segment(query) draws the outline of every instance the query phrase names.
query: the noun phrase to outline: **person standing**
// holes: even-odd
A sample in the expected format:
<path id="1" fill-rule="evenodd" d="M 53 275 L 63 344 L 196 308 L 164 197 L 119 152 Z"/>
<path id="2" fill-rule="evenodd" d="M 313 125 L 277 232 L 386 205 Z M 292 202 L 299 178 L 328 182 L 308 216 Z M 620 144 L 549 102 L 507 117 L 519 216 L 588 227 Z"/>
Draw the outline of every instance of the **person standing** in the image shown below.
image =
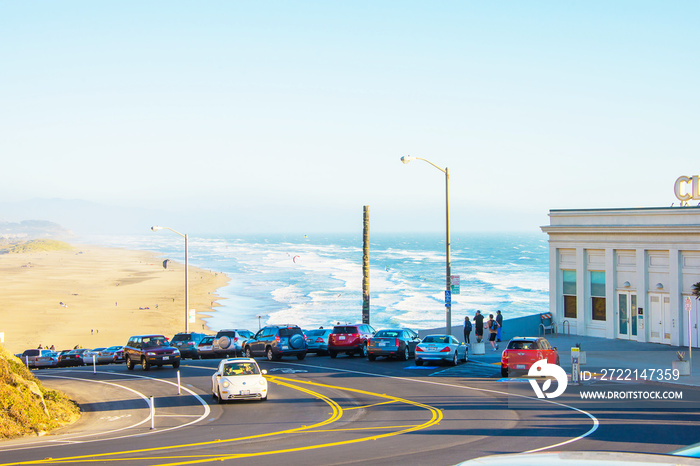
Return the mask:
<path id="1" fill-rule="evenodd" d="M 503 322 L 503 318 L 502 314 L 500 310 L 499 311 L 498 309 L 497 314 L 495 319 L 498 324 L 497 334 L 496 338 L 496 342 L 500 342 L 501 340 L 501 333 Z"/>
<path id="2" fill-rule="evenodd" d="M 479 310 L 477 310 L 474 319 L 475 332 L 477 343 L 481 342 L 483 338 L 484 324 L 484 317 Z"/>
<path id="3" fill-rule="evenodd" d="M 470 319 L 469 316 L 465 316 L 464 323 L 464 330 L 463 328 L 464 335 L 464 339 L 465 343 L 470 344 L 470 334 L 472 330 L 472 324 Z"/>
<path id="4" fill-rule="evenodd" d="M 498 322 L 494 318 L 493 314 L 490 314 L 487 323 L 487 328 L 489 332 L 489 341 L 491 345 L 494 352 L 498 350 L 498 344 L 495 342 L 497 333 L 498 326 Z"/>

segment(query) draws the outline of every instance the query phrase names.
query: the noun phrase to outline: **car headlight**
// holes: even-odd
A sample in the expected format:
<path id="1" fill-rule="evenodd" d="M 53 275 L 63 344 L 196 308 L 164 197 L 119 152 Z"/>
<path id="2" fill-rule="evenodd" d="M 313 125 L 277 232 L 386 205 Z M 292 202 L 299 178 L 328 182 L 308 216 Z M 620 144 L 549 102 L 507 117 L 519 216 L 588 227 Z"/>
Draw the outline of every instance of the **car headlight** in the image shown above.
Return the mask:
<path id="1" fill-rule="evenodd" d="M 147 356 L 156 356 L 156 353 L 154 352 L 147 352 L 147 354 L 146 352 Z"/>
<path id="2" fill-rule="evenodd" d="M 260 379 L 259 382 L 259 384 L 263 386 L 266 385 L 266 381 L 264 379 Z"/>
<path id="3" fill-rule="evenodd" d="M 180 353 L 178 349 L 176 347 L 173 352 L 174 355 L 179 355 Z"/>
<path id="4" fill-rule="evenodd" d="M 222 384 L 222 385 L 224 388 L 228 388 L 230 385 L 230 383 L 226 380 L 224 380 Z"/>

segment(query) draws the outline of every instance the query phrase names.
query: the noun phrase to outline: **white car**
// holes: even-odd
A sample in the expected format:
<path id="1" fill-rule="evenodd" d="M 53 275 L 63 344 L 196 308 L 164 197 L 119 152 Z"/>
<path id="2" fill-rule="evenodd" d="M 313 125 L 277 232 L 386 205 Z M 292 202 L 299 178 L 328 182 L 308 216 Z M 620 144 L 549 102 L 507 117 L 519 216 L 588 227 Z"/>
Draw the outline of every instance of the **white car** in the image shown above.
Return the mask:
<path id="1" fill-rule="evenodd" d="M 100 353 L 107 348 L 101 347 L 100 348 L 96 348 L 87 351 L 82 354 L 82 360 L 84 365 L 93 365 L 93 355 L 95 358 L 95 364 L 101 364 L 100 359 Z"/>
<path id="2" fill-rule="evenodd" d="M 256 361 L 251 358 L 229 358 L 221 361 L 216 372 L 212 376 L 212 394 L 221 404 L 225 401 L 232 400 L 255 399 L 265 401 L 268 396 L 268 384 L 264 376 L 268 372 L 264 370 L 261 371 Z"/>
<path id="3" fill-rule="evenodd" d="M 468 357 L 468 346 L 464 343 L 460 343 L 455 337 L 448 335 L 428 335 L 416 346 L 415 353 L 415 362 L 418 366 L 422 365 L 424 361 L 445 361 L 449 362 L 453 365 L 457 365 L 460 360 L 466 362 Z"/>

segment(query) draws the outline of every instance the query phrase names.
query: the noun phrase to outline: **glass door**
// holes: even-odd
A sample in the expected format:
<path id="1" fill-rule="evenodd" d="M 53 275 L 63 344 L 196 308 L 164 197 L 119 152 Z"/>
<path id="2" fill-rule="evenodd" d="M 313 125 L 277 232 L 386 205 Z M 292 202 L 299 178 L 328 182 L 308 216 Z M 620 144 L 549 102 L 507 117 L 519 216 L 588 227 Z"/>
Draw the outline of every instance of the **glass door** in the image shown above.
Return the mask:
<path id="1" fill-rule="evenodd" d="M 637 340 L 637 298 L 636 294 L 629 292 L 618 292 L 618 338 Z"/>

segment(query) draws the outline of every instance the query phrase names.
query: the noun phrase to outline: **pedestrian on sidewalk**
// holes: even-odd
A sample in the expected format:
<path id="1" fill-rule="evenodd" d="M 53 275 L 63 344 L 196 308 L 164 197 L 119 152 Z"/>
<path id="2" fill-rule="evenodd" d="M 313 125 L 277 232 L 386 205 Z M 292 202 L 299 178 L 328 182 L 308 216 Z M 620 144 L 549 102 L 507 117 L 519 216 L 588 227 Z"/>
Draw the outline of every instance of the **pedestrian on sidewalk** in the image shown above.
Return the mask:
<path id="1" fill-rule="evenodd" d="M 477 310 L 474 319 L 475 332 L 477 343 L 481 342 L 483 338 L 484 324 L 484 317 L 479 310 Z"/>
<path id="2" fill-rule="evenodd" d="M 470 344 L 470 334 L 472 330 L 472 324 L 469 316 L 465 316 L 464 323 L 464 327 L 463 331 L 464 335 L 464 339 L 465 343 Z"/>
<path id="3" fill-rule="evenodd" d="M 497 334 L 496 338 L 496 342 L 500 342 L 501 340 L 501 334 L 503 323 L 503 318 L 502 314 L 500 310 L 497 311 L 496 319 L 495 319 L 498 324 Z"/>
<path id="4" fill-rule="evenodd" d="M 491 345 L 494 352 L 498 350 L 498 345 L 496 342 L 497 331 L 499 327 L 498 322 L 494 318 L 493 314 L 490 314 L 487 323 L 487 328 L 489 332 L 489 341 Z"/>

